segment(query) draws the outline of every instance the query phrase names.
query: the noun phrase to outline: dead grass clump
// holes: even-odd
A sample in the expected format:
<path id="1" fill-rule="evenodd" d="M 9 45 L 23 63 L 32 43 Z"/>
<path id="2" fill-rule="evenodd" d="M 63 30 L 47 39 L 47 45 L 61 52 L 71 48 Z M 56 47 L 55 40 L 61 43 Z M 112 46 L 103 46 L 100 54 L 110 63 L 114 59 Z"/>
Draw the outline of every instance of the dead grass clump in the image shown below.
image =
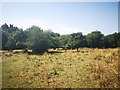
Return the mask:
<path id="1" fill-rule="evenodd" d="M 97 60 L 101 60 L 102 56 L 100 55 L 97 56 L 93 59 Z"/>
<path id="2" fill-rule="evenodd" d="M 11 53 L 6 53 L 5 55 L 6 57 L 10 57 L 14 55 Z"/>
<path id="3" fill-rule="evenodd" d="M 106 61 L 105 59 L 106 63 L 111 63 L 118 60 L 119 58 L 118 52 L 112 51 L 109 52 L 109 53 L 105 55 L 106 59 Z"/>
<path id="4" fill-rule="evenodd" d="M 97 52 L 94 59 L 97 60 L 102 60 L 103 57 L 101 52 Z"/>
<path id="5" fill-rule="evenodd" d="M 55 69 L 49 73 L 48 74 L 48 79 L 50 79 L 50 78 L 55 76 L 59 74 L 57 70 Z"/>
<path id="6" fill-rule="evenodd" d="M 117 62 L 115 63 L 116 62 L 109 64 L 104 63 L 106 62 L 101 61 L 98 61 L 94 62 L 89 62 L 89 64 L 86 64 L 85 69 L 90 73 L 88 74 L 93 75 L 92 80 L 96 81 L 96 86 L 98 84 L 97 88 L 98 87 L 103 88 L 109 88 L 114 87 L 115 88 L 119 87 L 118 80 L 118 67 Z"/>
<path id="7" fill-rule="evenodd" d="M 104 75 L 104 74 L 106 71 L 106 70 L 103 65 L 99 62 L 98 63 L 98 75 L 99 79 L 103 79 Z"/>
<path id="8" fill-rule="evenodd" d="M 81 51 L 81 53 L 84 53 L 84 51 Z"/>
<path id="9" fill-rule="evenodd" d="M 96 72 L 94 72 L 94 79 L 99 81 L 98 82 L 98 83 L 101 88 L 109 88 L 114 87 L 116 87 L 114 88 L 119 87 L 118 84 L 118 74 L 117 65 L 115 62 L 113 65 L 113 63 L 109 65 L 101 62 L 97 62 L 99 63 L 95 66 L 98 66 L 96 68 Z"/>

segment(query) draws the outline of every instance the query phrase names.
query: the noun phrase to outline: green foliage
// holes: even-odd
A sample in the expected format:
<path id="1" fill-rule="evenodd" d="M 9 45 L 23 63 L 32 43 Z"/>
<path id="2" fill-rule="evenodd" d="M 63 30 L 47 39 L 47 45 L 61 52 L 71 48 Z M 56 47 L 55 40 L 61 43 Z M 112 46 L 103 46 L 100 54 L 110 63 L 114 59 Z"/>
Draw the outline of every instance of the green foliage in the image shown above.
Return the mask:
<path id="1" fill-rule="evenodd" d="M 37 26 L 33 26 L 27 30 L 28 36 L 27 43 L 28 41 L 28 46 L 31 50 L 32 48 L 32 52 L 37 54 L 38 53 L 42 53 L 46 51 L 47 51 L 47 50 L 49 47 L 50 42 L 49 44 L 48 34 L 38 27 Z"/>
<path id="2" fill-rule="evenodd" d="M 103 41 L 105 49 L 106 48 L 115 48 L 119 46 L 119 42 L 120 38 L 119 34 L 115 33 L 111 34 L 110 34 L 104 37 Z"/>
<path id="3" fill-rule="evenodd" d="M 69 39 L 70 35 L 62 35 L 59 37 L 60 47 L 65 48 L 69 47 L 68 46 L 67 43 Z"/>
<path id="4" fill-rule="evenodd" d="M 90 33 L 87 35 L 83 35 L 81 32 L 64 35 L 61 35 L 57 33 L 55 33 L 50 30 L 46 30 L 46 31 L 36 26 L 32 26 L 32 27 L 25 30 L 18 28 L 10 24 L 11 25 L 7 25 L 5 22 L 0 28 L 0 34 L 2 38 L 2 49 L 5 50 L 23 49 L 32 49 L 33 53 L 42 53 L 46 51 L 47 51 L 48 48 L 52 48 L 56 49 L 56 48 L 73 49 L 77 49 L 81 47 L 99 48 L 113 48 L 120 47 L 120 33 L 115 33 L 104 36 L 100 31 L 94 31 Z"/>
<path id="5" fill-rule="evenodd" d="M 50 43 L 50 47 L 48 48 L 54 48 L 55 49 L 59 47 L 60 46 L 59 37 L 60 35 L 57 33 L 55 33 L 50 30 L 45 32 L 47 33 Z"/>
<path id="6" fill-rule="evenodd" d="M 79 33 L 75 33 L 71 34 L 69 39 L 68 42 L 68 47 L 74 49 L 75 48 L 84 47 L 85 45 L 85 38 L 80 31 Z"/>
<path id="7" fill-rule="evenodd" d="M 118 34 L 117 45 L 117 47 L 120 47 L 120 31 Z"/>
<path id="8" fill-rule="evenodd" d="M 88 47 L 97 48 L 101 48 L 102 46 L 102 39 L 104 35 L 99 31 L 95 31 L 93 32 L 92 32 L 87 35 L 86 34 L 86 38 L 88 45 Z"/>
<path id="9" fill-rule="evenodd" d="M 0 28 L 0 32 L 2 43 L 1 42 L 2 48 L 2 49 L 6 49 L 6 45 L 8 40 L 8 35 L 5 31 L 4 32 L 2 28 Z"/>
<path id="10" fill-rule="evenodd" d="M 15 49 L 24 49 L 25 47 L 24 42 L 25 44 L 26 37 L 23 30 L 13 26 L 14 25 L 7 26 L 9 25 L 5 24 L 1 26 L 1 28 L 0 32 L 2 32 L 2 49 L 12 50 Z"/>

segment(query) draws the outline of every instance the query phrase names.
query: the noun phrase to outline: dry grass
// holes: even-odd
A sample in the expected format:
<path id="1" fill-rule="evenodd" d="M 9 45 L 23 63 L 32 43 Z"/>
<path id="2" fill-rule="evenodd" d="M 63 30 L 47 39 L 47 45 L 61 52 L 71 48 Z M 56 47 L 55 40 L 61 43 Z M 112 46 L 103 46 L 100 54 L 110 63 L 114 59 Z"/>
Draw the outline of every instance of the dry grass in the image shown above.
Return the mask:
<path id="1" fill-rule="evenodd" d="M 117 88 L 119 87 L 118 76 L 118 49 L 93 49 L 83 48 L 78 50 L 80 51 L 76 53 L 76 50 L 66 50 L 68 51 L 60 50 L 56 52 L 58 53 L 46 53 L 42 55 L 30 55 L 22 53 L 17 53 L 4 51 L 4 54 L 2 55 L 3 61 L 2 59 L 3 71 L 3 79 L 2 84 L 3 82 L 3 88 L 102 88 Z"/>

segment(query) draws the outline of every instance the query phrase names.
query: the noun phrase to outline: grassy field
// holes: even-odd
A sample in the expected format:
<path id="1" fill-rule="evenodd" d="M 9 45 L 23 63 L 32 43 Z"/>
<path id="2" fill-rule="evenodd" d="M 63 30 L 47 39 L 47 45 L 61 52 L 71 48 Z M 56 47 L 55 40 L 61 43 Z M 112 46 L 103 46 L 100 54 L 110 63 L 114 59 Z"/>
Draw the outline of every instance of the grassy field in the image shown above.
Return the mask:
<path id="1" fill-rule="evenodd" d="M 10 52 L 6 51 L 3 51 L 2 60 L 2 71 L 3 77 L 2 75 L 3 81 L 2 79 L 3 88 L 105 88 L 103 87 L 110 88 L 117 88 L 119 87 L 118 78 L 118 49 L 93 49 L 83 48 L 78 50 L 80 51 L 76 53 L 76 50 L 56 50 L 52 53 L 45 53 L 42 55 L 30 55 L 23 53 L 20 51 L 18 52 L 14 51 Z"/>

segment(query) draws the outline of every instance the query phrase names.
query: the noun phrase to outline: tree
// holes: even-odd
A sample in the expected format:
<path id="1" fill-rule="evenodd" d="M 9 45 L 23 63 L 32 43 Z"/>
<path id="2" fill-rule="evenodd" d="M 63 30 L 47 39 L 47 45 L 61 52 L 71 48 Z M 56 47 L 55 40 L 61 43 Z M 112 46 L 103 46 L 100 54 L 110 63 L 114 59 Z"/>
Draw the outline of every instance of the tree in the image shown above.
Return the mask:
<path id="1" fill-rule="evenodd" d="M 77 52 L 79 47 L 83 47 L 98 48 L 113 48 L 120 47 L 120 32 L 111 34 L 105 36 L 99 31 L 94 31 L 92 32 L 87 35 L 83 35 L 81 32 L 75 33 L 64 35 L 60 35 L 59 33 L 55 33 L 50 30 L 42 31 L 44 30 L 36 26 L 31 26 L 33 27 L 29 28 L 26 30 L 21 29 L 12 25 L 13 24 L 8 25 L 5 23 L 6 24 L 1 25 L 0 30 L 0 35 L 2 39 L 0 42 L 2 46 L 2 50 L 6 50 L 23 49 L 32 49 L 33 53 L 42 53 L 46 51 L 47 51 L 48 48 L 53 48 L 55 49 L 60 47 L 66 49 L 77 49 Z M 2 40 L 2 44 L 1 42 Z"/>
<path id="2" fill-rule="evenodd" d="M 2 50 L 3 50 L 7 49 L 6 44 L 8 40 L 8 35 L 5 31 L 4 32 L 2 28 L 0 28 L 0 32 L 1 40 Z"/>
<path id="3" fill-rule="evenodd" d="M 8 49 L 6 45 L 8 40 L 8 33 L 9 27 L 6 23 L 2 25 L 1 26 L 0 31 L 2 39 L 2 45 L 1 43 L 2 47 L 2 50 L 4 50 Z"/>
<path id="4" fill-rule="evenodd" d="M 9 27 L 6 23 L 2 25 L 1 24 L 1 28 L 5 31 L 8 32 L 9 31 Z"/>
<path id="5" fill-rule="evenodd" d="M 11 25 L 9 27 L 6 23 L 2 25 L 0 31 L 2 34 L 2 49 L 5 50 L 5 49 L 8 50 L 20 49 L 24 49 L 25 45 L 24 43 L 25 43 L 26 38 L 23 30 L 13 26 L 14 25 L 9 24 Z"/>
<path id="6" fill-rule="evenodd" d="M 119 37 L 117 33 L 113 33 L 113 34 L 106 35 L 103 40 L 104 40 L 104 47 L 107 48 L 116 48 L 117 47 L 119 42 L 118 43 Z"/>
<path id="7" fill-rule="evenodd" d="M 59 44 L 60 42 L 59 47 L 66 49 L 68 48 L 68 44 L 67 46 L 70 35 L 69 34 L 67 35 L 62 35 L 58 38 L 59 40 Z"/>
<path id="8" fill-rule="evenodd" d="M 88 47 L 93 48 L 102 48 L 103 44 L 102 43 L 102 38 L 105 36 L 99 31 L 94 31 L 92 32 L 87 35 L 86 34 L 86 38 L 88 45 Z"/>
<path id="9" fill-rule="evenodd" d="M 32 52 L 36 54 L 45 52 L 45 50 L 46 52 L 49 47 L 50 42 L 49 44 L 48 34 L 46 33 L 40 28 L 36 26 L 33 26 L 27 30 L 28 36 L 28 41 L 27 39 L 28 43 L 28 47 L 32 49 Z"/>
<path id="10" fill-rule="evenodd" d="M 48 48 L 54 48 L 55 49 L 60 47 L 60 45 L 59 38 L 60 34 L 52 32 L 51 30 L 47 30 L 46 33 L 48 34 L 50 43 L 50 47 Z"/>
<path id="11" fill-rule="evenodd" d="M 77 32 L 79 33 L 73 33 L 71 34 L 67 44 L 68 46 L 68 48 L 75 49 L 76 48 L 78 52 L 78 50 L 79 47 L 84 47 L 85 45 L 85 41 L 86 43 L 85 38 L 81 32 Z"/>
<path id="12" fill-rule="evenodd" d="M 120 32 L 118 32 L 118 36 L 117 43 L 117 47 L 120 47 Z"/>
<path id="13" fill-rule="evenodd" d="M 14 38 L 16 41 L 16 49 L 25 49 L 26 47 L 25 43 L 27 38 L 26 34 L 25 33 L 22 29 L 19 29 L 19 30 L 15 32 L 14 37 Z"/>

